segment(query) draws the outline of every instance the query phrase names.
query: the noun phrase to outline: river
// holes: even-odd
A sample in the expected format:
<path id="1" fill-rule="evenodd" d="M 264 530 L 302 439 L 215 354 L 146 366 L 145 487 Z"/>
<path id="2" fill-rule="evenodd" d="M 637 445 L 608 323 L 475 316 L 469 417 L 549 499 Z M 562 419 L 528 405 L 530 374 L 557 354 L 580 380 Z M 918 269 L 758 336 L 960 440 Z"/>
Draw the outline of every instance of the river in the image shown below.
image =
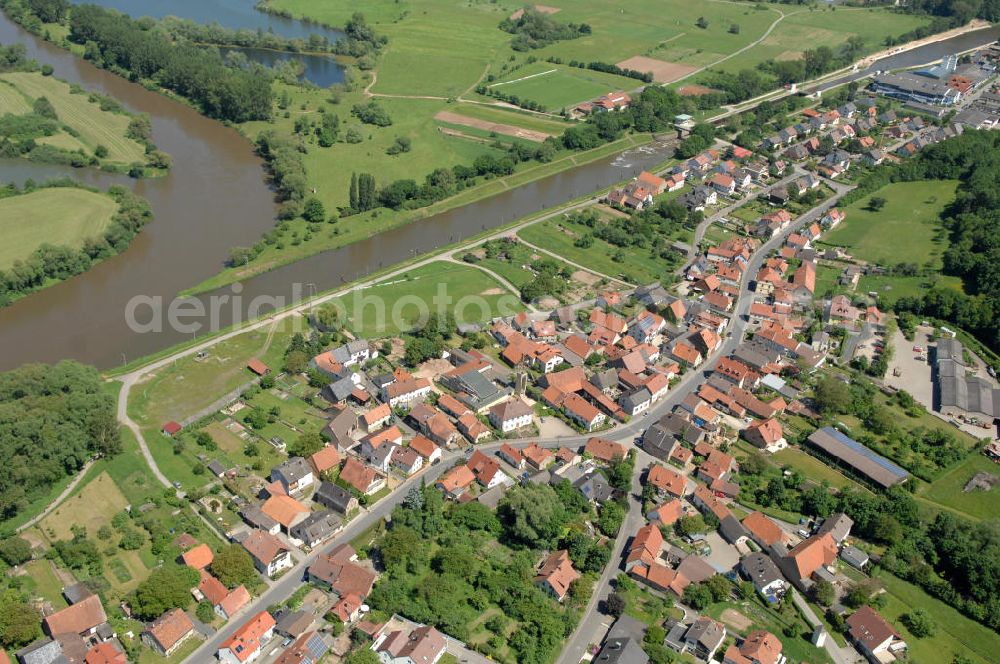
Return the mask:
<path id="1" fill-rule="evenodd" d="M 234 131 L 201 116 L 189 108 L 97 68 L 25 32 L 0 13 L 0 43 L 24 43 L 31 57 L 54 66 L 56 76 L 99 90 L 122 101 L 131 110 L 151 114 L 155 144 L 173 156 L 175 166 L 166 177 L 136 182 L 135 191 L 150 200 L 156 216 L 127 251 L 76 277 L 28 297 L 0 311 L 0 368 L 9 368 L 28 361 L 51 361 L 71 357 L 106 369 L 192 338 L 192 333 L 173 330 L 137 334 L 125 323 L 125 307 L 135 295 L 167 298 L 220 270 L 231 246 L 250 244 L 272 225 L 277 206 L 263 182 L 264 173 L 248 142 Z M 244 281 L 241 295 L 244 305 L 258 295 L 281 297 L 287 305 L 296 293 L 327 290 L 403 260 L 576 197 L 625 178 L 666 158 L 668 149 L 662 146 L 635 150 L 570 170 L 451 211 L 429 217 L 337 250 L 326 252 Z M 0 161 L 0 181 L 67 172 L 103 187 L 121 177 L 84 171 L 59 170 L 20 162 Z M 230 287 L 198 298 L 204 304 L 214 295 L 233 293 Z M 229 323 L 230 308 L 222 311 L 222 324 Z"/>

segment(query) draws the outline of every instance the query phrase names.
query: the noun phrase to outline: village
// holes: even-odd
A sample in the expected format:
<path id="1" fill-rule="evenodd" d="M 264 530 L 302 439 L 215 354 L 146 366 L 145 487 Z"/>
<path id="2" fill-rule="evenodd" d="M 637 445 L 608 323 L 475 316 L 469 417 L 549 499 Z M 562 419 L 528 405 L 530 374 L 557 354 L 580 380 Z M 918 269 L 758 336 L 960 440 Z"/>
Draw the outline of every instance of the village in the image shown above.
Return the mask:
<path id="1" fill-rule="evenodd" d="M 163 421 L 157 445 L 195 449 L 202 486 L 175 486 L 206 526 L 202 539 L 182 529 L 170 534 L 177 567 L 190 570 L 188 592 L 198 611 L 172 607 L 120 634 L 109 607 L 83 582 L 61 588 L 66 607 L 44 613 L 43 638 L 0 659 L 25 664 L 220 661 L 226 664 L 307 664 L 345 660 L 367 648 L 388 664 L 512 660 L 507 647 L 459 638 L 440 625 L 422 624 L 368 604 L 377 588 L 394 583 L 379 545 L 393 529 L 392 515 L 424 491 L 437 491 L 450 506 L 477 503 L 498 520 L 509 495 L 538 486 L 582 507 L 574 525 L 608 556 L 599 569 L 582 570 L 578 554 L 566 548 L 525 548 L 534 557 L 532 582 L 555 612 L 576 610 L 561 661 L 651 662 L 647 647 L 670 649 L 685 661 L 772 664 L 794 661 L 885 664 L 905 660 L 908 647 L 898 623 L 880 613 L 883 591 L 867 572 L 884 547 L 837 506 L 837 495 L 879 495 L 929 475 L 922 459 L 900 460 L 884 435 L 873 440 L 850 398 L 877 403 L 909 435 L 918 425 L 939 432 L 941 447 L 999 456 L 994 432 L 978 424 L 991 417 L 1000 389 L 980 358 L 933 324 L 922 325 L 910 355 L 896 318 L 879 307 L 884 291 L 858 289 L 863 277 L 885 275 L 892 266 L 860 259 L 826 239 L 853 221 L 842 201 L 871 170 L 962 133 L 963 124 L 938 123 L 874 96 L 810 106 L 750 147 L 717 138 L 711 147 L 608 191 L 592 207 L 607 225 L 656 209 L 684 210 L 685 237 L 669 244 L 676 266 L 658 280 L 626 287 L 621 275 L 605 275 L 586 295 L 475 324 L 437 330 L 442 346 L 414 363 L 399 337 L 369 338 L 313 319 L 314 331 L 285 353 L 283 368 L 255 358 L 245 364 L 247 388 L 225 403 L 185 422 Z M 609 93 L 579 112 L 614 112 L 630 102 L 627 93 Z M 677 117 L 679 136 L 690 135 L 691 117 Z M 296 372 L 287 369 L 290 354 L 299 353 Z M 127 654 L 121 641 L 142 642 Z M 602 624 L 596 606 L 615 621 Z"/>

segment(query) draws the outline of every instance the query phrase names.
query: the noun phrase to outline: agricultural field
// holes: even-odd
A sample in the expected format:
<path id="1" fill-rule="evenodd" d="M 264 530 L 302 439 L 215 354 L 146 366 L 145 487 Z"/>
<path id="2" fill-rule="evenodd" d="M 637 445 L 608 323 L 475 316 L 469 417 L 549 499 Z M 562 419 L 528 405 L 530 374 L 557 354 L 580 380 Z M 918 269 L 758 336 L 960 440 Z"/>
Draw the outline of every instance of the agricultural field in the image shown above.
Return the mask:
<path id="1" fill-rule="evenodd" d="M 0 233 L 5 238 L 0 248 L 0 269 L 7 269 L 20 259 L 26 259 L 43 243 L 53 243 L 73 247 L 82 247 L 86 239 L 98 237 L 109 225 L 119 205 L 111 198 L 103 194 L 71 187 L 53 187 L 0 199 Z"/>
<path id="2" fill-rule="evenodd" d="M 102 110 L 99 103 L 91 100 L 85 91 L 74 92 L 70 85 L 58 79 L 35 72 L 15 72 L 0 75 L 0 109 L 5 111 L 19 105 L 13 100 L 14 94 L 20 94 L 26 106 L 41 97 L 47 98 L 55 110 L 60 122 L 71 130 L 72 134 L 63 129 L 58 136 L 63 137 L 61 146 L 72 150 L 82 146 L 86 154 L 92 157 L 99 145 L 107 149 L 107 155 L 102 161 L 120 167 L 126 167 L 134 162 L 144 163 L 146 158 L 144 145 L 126 136 L 130 115 Z"/>
<path id="3" fill-rule="evenodd" d="M 963 515 L 977 519 L 985 519 L 996 518 L 998 497 L 996 487 L 991 491 L 974 490 L 969 492 L 962 491 L 966 484 L 976 472 L 986 472 L 1000 476 L 1000 469 L 996 463 L 979 453 L 972 453 L 964 460 L 928 484 L 922 484 L 916 494 L 930 503 L 959 512 Z"/>
<path id="4" fill-rule="evenodd" d="M 448 111 L 470 118 L 493 123 L 505 124 L 557 136 L 573 123 L 568 121 L 547 117 L 526 111 L 500 106 L 458 102 L 448 107 Z"/>
<path id="5" fill-rule="evenodd" d="M 473 267 L 445 262 L 434 262 L 370 287 L 353 291 L 333 301 L 346 313 L 347 326 L 358 335 L 370 339 L 391 336 L 408 329 L 420 318 L 422 308 L 427 313 L 435 313 L 441 305 L 443 310 L 454 312 L 457 322 L 485 322 L 494 317 L 511 315 L 524 309 L 518 298 L 490 275 Z"/>
<path id="6" fill-rule="evenodd" d="M 886 589 L 888 602 L 880 613 L 899 630 L 908 645 L 908 651 L 911 659 L 920 662 L 950 662 L 955 655 L 963 654 L 976 664 L 985 664 L 996 661 L 995 654 L 1000 651 L 1000 635 L 966 617 L 955 609 L 930 596 L 921 589 L 888 573 L 876 575 Z M 919 639 L 910 634 L 900 620 L 900 616 L 919 608 L 929 615 L 936 628 L 932 636 Z"/>
<path id="7" fill-rule="evenodd" d="M 844 208 L 846 218 L 838 227 L 825 234 L 820 244 L 846 247 L 855 258 L 883 265 L 895 265 L 901 263 L 915 263 L 918 267 L 941 268 L 941 243 L 935 239 L 940 232 L 940 213 L 954 199 L 957 181 L 935 181 L 903 182 L 890 184 L 873 194 Z M 885 199 L 884 207 L 876 211 L 868 209 L 872 197 Z"/>

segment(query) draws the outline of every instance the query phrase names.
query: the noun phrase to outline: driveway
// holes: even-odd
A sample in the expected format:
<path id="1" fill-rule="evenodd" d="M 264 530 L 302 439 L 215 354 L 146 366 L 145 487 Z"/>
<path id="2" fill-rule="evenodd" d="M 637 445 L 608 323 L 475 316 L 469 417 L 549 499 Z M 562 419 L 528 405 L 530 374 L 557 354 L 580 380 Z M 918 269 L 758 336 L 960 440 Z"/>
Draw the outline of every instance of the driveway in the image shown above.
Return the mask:
<path id="1" fill-rule="evenodd" d="M 707 562 L 721 573 L 727 572 L 735 567 L 739 561 L 740 555 L 735 546 L 731 545 L 722 538 L 717 531 L 712 531 L 706 535 L 706 542 L 711 548 L 711 554 L 706 557 Z"/>

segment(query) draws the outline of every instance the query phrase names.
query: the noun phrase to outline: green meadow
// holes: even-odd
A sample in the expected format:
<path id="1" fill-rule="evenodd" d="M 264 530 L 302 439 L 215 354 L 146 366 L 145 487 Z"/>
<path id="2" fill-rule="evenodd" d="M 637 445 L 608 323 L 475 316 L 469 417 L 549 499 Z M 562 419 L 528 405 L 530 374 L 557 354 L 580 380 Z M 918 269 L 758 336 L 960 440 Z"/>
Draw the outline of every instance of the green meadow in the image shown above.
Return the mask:
<path id="1" fill-rule="evenodd" d="M 86 239 L 98 237 L 108 226 L 118 207 L 114 200 L 103 194 L 70 187 L 56 187 L 43 189 L 7 198 L 0 199 L 0 232 L 5 240 L 0 245 L 0 269 L 10 268 L 19 259 L 25 259 L 40 246 L 45 243 L 56 243 L 62 246 L 81 247 Z"/>

